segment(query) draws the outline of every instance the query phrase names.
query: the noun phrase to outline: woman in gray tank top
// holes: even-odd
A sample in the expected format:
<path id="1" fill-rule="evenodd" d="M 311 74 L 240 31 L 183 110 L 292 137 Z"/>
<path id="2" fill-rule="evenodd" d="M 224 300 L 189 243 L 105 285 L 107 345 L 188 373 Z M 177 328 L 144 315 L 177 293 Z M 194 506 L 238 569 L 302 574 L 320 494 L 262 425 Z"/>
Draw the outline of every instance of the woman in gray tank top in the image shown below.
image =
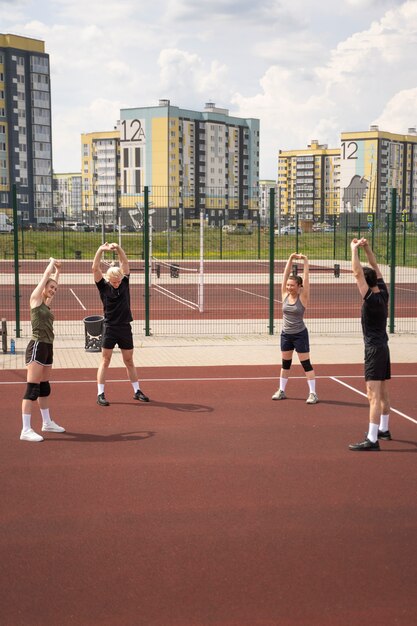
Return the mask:
<path id="1" fill-rule="evenodd" d="M 272 397 L 273 401 L 286 399 L 285 391 L 289 376 L 294 350 L 296 350 L 299 360 L 305 372 L 309 389 L 309 393 L 306 402 L 308 404 L 316 404 L 318 400 L 315 383 L 315 373 L 310 361 L 310 352 L 308 331 L 304 323 L 304 313 L 308 305 L 310 293 L 309 274 L 309 263 L 306 255 L 295 253 L 291 253 L 284 270 L 281 289 L 282 299 L 283 324 L 281 334 L 282 363 L 279 388 Z M 293 261 L 303 261 L 303 277 L 291 273 Z"/>

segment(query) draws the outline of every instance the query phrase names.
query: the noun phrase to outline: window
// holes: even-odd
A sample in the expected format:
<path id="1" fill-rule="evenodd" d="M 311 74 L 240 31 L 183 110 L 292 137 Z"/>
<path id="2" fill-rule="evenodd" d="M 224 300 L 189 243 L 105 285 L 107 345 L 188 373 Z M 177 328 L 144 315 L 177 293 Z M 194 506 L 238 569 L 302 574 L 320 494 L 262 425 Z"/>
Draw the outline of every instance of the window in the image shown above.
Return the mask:
<path id="1" fill-rule="evenodd" d="M 135 189 L 136 193 L 138 193 L 140 192 L 141 178 L 141 174 L 140 170 L 135 170 Z"/>

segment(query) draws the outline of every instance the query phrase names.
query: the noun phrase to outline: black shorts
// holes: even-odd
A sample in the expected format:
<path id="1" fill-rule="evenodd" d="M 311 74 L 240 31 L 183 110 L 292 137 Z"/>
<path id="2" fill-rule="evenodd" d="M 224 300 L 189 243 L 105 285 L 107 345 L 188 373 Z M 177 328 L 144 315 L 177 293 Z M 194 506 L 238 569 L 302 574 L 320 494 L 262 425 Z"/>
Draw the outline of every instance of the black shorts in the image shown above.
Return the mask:
<path id="1" fill-rule="evenodd" d="M 281 333 L 281 352 L 291 351 L 295 349 L 297 353 L 310 353 L 309 336 L 307 328 L 304 329 L 304 330 L 298 333 L 291 334 L 283 331 Z"/>
<path id="2" fill-rule="evenodd" d="M 378 381 L 390 380 L 391 376 L 390 351 L 389 350 L 388 345 L 378 346 L 379 347 L 365 345 L 365 380 L 369 381 L 373 380 Z"/>
<path id="3" fill-rule="evenodd" d="M 131 328 L 130 323 L 114 326 L 107 324 L 103 324 L 102 348 L 109 349 L 113 349 L 117 343 L 121 350 L 130 350 L 134 348 L 132 331 Z"/>
<path id="4" fill-rule="evenodd" d="M 26 350 L 25 357 L 25 361 L 26 365 L 35 362 L 44 366 L 51 366 L 53 362 L 53 344 L 38 341 L 33 339 L 29 341 Z"/>

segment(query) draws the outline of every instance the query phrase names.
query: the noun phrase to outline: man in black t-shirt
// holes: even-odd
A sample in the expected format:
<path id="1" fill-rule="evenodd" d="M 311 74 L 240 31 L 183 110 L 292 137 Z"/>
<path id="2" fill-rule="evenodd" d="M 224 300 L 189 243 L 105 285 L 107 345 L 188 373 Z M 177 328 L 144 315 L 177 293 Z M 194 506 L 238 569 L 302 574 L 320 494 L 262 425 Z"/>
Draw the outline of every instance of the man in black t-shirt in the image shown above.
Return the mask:
<path id="1" fill-rule="evenodd" d="M 114 348 L 117 343 L 121 350 L 124 363 L 135 394 L 133 398 L 147 403 L 150 399 L 141 391 L 133 358 L 134 347 L 131 326 L 133 319 L 130 306 L 129 276 L 130 272 L 128 259 L 124 251 L 117 243 L 106 243 L 99 247 L 95 255 L 92 267 L 94 279 L 99 292 L 103 305 L 104 318 L 102 344 L 102 357 L 97 376 L 98 393 L 97 402 L 100 406 L 110 406 L 104 395 L 104 389 L 107 370 L 110 364 Z M 119 260 L 119 267 L 110 267 L 104 276 L 100 268 L 101 258 L 104 251 L 116 252 Z"/>
<path id="2" fill-rule="evenodd" d="M 355 451 L 370 450 L 380 450 L 379 439 L 390 440 L 389 421 L 390 401 L 387 381 L 391 378 L 391 371 L 390 356 L 386 328 L 388 313 L 388 291 L 372 250 L 365 238 L 359 240 L 355 238 L 351 241 L 352 261 L 352 270 L 360 293 L 363 298 L 361 320 L 365 350 L 365 377 L 367 392 L 370 408 L 370 413 L 368 433 L 364 441 L 349 445 L 350 449 Z M 371 267 L 362 267 L 359 258 L 359 248 L 363 248 Z"/>

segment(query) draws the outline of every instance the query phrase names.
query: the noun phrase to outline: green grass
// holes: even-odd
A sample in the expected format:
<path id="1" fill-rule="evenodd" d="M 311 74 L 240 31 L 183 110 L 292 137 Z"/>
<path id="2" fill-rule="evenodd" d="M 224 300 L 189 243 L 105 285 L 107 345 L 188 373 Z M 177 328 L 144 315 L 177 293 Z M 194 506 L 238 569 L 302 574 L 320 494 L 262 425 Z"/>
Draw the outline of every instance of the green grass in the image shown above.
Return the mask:
<path id="1" fill-rule="evenodd" d="M 92 260 L 97 249 L 101 243 L 101 233 L 20 231 L 18 236 L 19 254 L 20 259 L 28 258 L 47 259 L 52 256 L 59 259 L 74 260 L 81 254 L 82 260 Z M 360 233 L 338 231 L 338 233 L 305 233 L 297 237 L 293 235 L 274 236 L 274 258 L 279 259 L 288 258 L 289 254 L 295 251 L 304 253 L 311 259 L 346 260 L 350 259 L 350 241 L 353 236 L 364 235 Z M 206 228 L 204 234 L 204 259 L 256 260 L 269 260 L 269 234 L 266 230 L 249 234 L 226 234 L 218 229 Z M 152 242 L 153 255 L 160 258 L 189 259 L 200 259 L 200 234 L 198 230 L 187 230 L 183 233 L 172 231 L 168 233 L 153 233 Z M 417 233 L 406 233 L 405 241 L 403 233 L 396 234 L 396 264 L 417 268 Z M 143 233 L 124 233 L 122 237 L 122 245 L 129 259 L 143 259 Z M 390 239 L 385 230 L 375 234 L 374 240 L 368 235 L 380 262 L 390 262 Z M 14 236 L 7 234 L 0 234 L 0 259 L 14 259 Z M 118 241 L 118 233 L 107 233 L 107 241 Z"/>

